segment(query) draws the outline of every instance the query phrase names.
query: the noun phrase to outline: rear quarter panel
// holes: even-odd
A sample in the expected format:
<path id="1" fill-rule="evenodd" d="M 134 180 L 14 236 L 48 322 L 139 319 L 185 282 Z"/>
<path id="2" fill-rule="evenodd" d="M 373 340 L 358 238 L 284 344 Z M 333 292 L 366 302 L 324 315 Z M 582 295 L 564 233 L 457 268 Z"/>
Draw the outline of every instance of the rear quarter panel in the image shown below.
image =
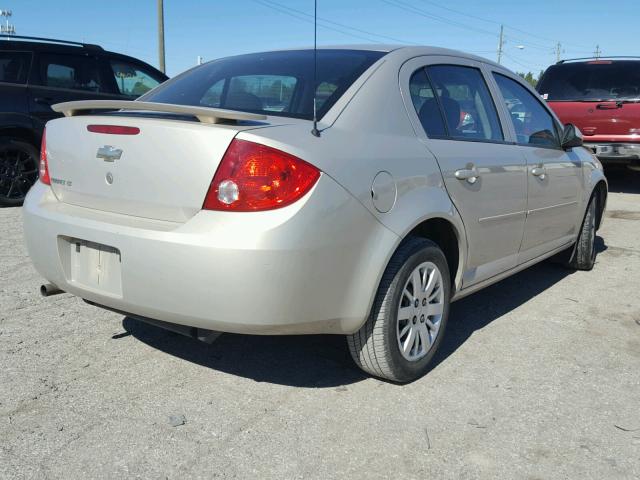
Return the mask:
<path id="1" fill-rule="evenodd" d="M 339 113 L 329 112 L 328 116 L 334 116 L 332 126 L 323 131 L 319 138 L 310 134 L 310 122 L 274 128 L 242 132 L 238 137 L 264 143 L 291 153 L 315 165 L 341 185 L 363 205 L 380 223 L 398 236 L 396 243 L 385 258 L 369 259 L 377 263 L 380 278 L 396 247 L 416 225 L 431 218 L 444 218 L 454 226 L 459 238 L 460 261 L 456 279 L 461 279 L 462 266 L 466 257 L 466 243 L 463 224 L 444 187 L 443 178 L 435 158 L 417 137 L 408 116 L 400 91 L 398 73 L 407 57 L 399 52 L 391 52 L 350 99 Z M 391 209 L 385 213 L 377 210 L 372 197 L 372 184 L 378 172 L 388 172 L 394 180 L 395 200 Z"/>

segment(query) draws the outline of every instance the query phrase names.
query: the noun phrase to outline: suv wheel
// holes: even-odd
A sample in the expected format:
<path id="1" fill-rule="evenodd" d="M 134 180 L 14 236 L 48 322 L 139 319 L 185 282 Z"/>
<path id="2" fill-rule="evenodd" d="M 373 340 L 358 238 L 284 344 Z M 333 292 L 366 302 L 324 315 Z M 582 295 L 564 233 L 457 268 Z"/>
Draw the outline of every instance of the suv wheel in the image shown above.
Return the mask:
<path id="1" fill-rule="evenodd" d="M 34 146 L 23 141 L 5 138 L 0 138 L 0 206 L 18 206 L 22 204 L 29 189 L 38 178 L 39 152 Z"/>
<path id="2" fill-rule="evenodd" d="M 430 362 L 443 338 L 448 316 L 451 289 L 448 265 L 444 254 L 436 244 L 426 239 L 412 238 L 405 242 L 393 256 L 382 278 L 369 318 L 359 331 L 347 337 L 350 352 L 357 365 L 365 371 L 375 376 L 398 382 L 408 382 L 419 378 L 428 371 Z"/>

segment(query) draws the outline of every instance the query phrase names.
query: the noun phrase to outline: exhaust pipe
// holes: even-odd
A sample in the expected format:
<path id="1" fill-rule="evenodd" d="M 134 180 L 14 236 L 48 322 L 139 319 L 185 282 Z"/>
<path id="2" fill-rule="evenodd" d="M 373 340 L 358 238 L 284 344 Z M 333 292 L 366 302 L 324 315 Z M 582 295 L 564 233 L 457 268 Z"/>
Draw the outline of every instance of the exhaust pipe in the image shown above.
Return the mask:
<path id="1" fill-rule="evenodd" d="M 40 289 L 40 293 L 43 297 L 47 297 L 60 294 L 65 293 L 64 291 L 60 289 L 55 285 L 48 283 L 49 284 L 45 284 L 41 285 Z"/>

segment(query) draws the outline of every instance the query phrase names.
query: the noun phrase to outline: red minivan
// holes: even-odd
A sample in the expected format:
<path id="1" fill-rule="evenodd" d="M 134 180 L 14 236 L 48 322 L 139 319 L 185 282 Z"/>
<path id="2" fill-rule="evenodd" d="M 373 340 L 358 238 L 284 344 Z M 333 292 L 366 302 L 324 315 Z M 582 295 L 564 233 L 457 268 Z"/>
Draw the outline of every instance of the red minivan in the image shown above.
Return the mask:
<path id="1" fill-rule="evenodd" d="M 580 128 L 584 136 L 584 145 L 592 150 L 604 164 L 623 164 L 635 169 L 640 169 L 640 58 L 616 57 L 593 59 L 563 60 L 549 67 L 544 73 L 538 84 L 538 91 L 564 123 L 572 123 Z"/>

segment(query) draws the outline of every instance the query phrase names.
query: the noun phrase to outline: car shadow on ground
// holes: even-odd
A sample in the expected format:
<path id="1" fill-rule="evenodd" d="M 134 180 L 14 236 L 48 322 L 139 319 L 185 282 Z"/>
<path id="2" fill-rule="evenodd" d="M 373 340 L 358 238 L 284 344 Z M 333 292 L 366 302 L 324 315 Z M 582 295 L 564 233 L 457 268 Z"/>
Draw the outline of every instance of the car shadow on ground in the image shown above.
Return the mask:
<path id="1" fill-rule="evenodd" d="M 258 381 L 291 386 L 313 388 L 329 388 L 355 383 L 367 378 L 352 362 L 344 336 L 336 335 L 285 336 L 258 336 L 225 334 L 210 345 L 170 332 L 126 316 L 123 320 L 123 328 L 137 339 L 163 352 L 208 368 Z M 432 362 L 433 369 L 453 354 L 474 333 L 535 297 L 573 272 L 553 263 L 543 262 L 453 304 L 447 331 L 439 350 Z M 601 237 L 597 237 L 597 251 L 602 252 L 607 248 Z M 578 301 L 568 297 L 566 301 Z M 122 334 L 113 338 L 121 338 Z"/>

